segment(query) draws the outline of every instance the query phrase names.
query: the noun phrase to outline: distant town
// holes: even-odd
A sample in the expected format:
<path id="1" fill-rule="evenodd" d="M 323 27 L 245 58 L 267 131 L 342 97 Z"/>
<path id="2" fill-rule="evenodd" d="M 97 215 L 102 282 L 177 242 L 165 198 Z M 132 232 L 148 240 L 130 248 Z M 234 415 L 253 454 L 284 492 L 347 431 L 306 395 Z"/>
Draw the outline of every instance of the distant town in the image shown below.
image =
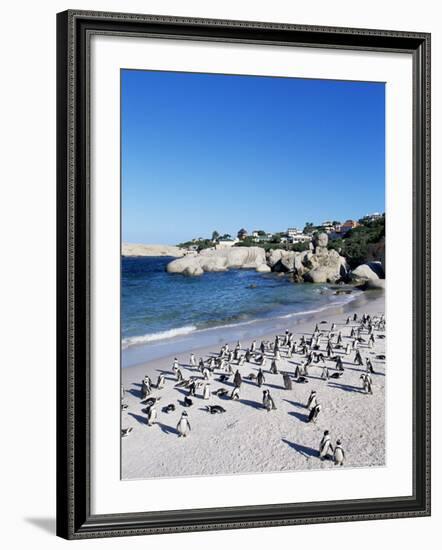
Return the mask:
<path id="1" fill-rule="evenodd" d="M 199 251 L 206 248 L 222 248 L 236 246 L 260 246 L 268 249 L 276 246 L 298 250 L 306 250 L 317 233 L 323 232 L 327 234 L 330 242 L 345 238 L 353 230 L 362 226 L 366 227 L 384 221 L 385 217 L 384 213 L 375 212 L 367 215 L 358 220 L 348 219 L 344 222 L 327 220 L 316 226 L 310 222 L 306 222 L 303 229 L 292 227 L 280 232 L 268 232 L 262 229 L 255 229 L 249 233 L 245 228 L 241 228 L 234 237 L 230 234 L 221 234 L 215 230 L 210 237 L 199 237 L 177 245 L 181 248 L 185 248 L 189 251 Z"/>

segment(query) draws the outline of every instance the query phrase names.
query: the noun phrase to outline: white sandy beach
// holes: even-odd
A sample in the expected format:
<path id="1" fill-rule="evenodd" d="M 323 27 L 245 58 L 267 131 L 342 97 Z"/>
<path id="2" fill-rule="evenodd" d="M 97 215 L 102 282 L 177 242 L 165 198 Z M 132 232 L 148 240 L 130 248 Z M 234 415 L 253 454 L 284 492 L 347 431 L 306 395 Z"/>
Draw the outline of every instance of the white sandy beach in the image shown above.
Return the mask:
<path id="1" fill-rule="evenodd" d="M 385 333 L 376 330 L 373 350 L 364 343 L 359 347 L 363 358 L 370 357 L 374 367 L 372 396 L 362 390 L 361 372 L 366 372 L 365 364 L 361 368 L 353 363 L 354 351 L 347 356 L 337 350 L 342 357 L 345 370 L 341 379 L 321 380 L 321 363 L 310 365 L 307 384 L 293 383 L 293 390 L 284 389 L 281 371 L 292 373 L 305 358 L 300 354 L 294 354 L 292 359 L 286 359 L 284 350 L 278 364 L 279 374 L 269 374 L 270 362 L 268 358 L 265 368 L 265 383 L 260 389 L 256 382 L 244 378 L 250 373 L 257 373 L 259 368 L 254 362 L 246 363 L 239 369 L 243 378 L 239 402 L 213 395 L 207 401 L 202 398 L 202 390 L 198 390 L 191 407 L 184 408 L 181 404 L 189 390 L 175 386 L 176 380 L 172 367 L 174 355 L 171 344 L 172 355 L 141 365 L 122 369 L 122 383 L 125 389 L 124 403 L 129 406 L 122 413 L 122 428 L 133 427 L 131 433 L 122 439 L 122 479 L 269 472 L 329 468 L 335 468 L 333 460 L 320 461 L 318 449 L 324 430 L 329 430 L 333 445 L 341 439 L 346 458 L 344 467 L 382 466 L 385 462 L 384 426 L 385 412 L 385 361 L 375 357 L 385 354 Z M 363 298 L 352 303 L 350 308 L 340 308 L 315 314 L 307 321 L 299 322 L 290 328 L 298 342 L 302 334 L 310 337 L 316 324 L 327 334 L 332 323 L 336 323 L 336 331 L 342 330 L 344 345 L 349 339 L 350 329 L 358 323 L 345 324 L 346 318 L 354 313 L 378 316 L 384 312 L 384 295 L 376 293 L 376 299 Z M 166 379 L 165 387 L 159 390 L 153 389 L 151 395 L 162 399 L 155 405 L 159 416 L 155 425 L 148 427 L 140 392 L 142 378 L 148 373 L 154 383 L 162 372 Z M 322 410 L 316 423 L 307 423 L 309 410 L 305 407 L 311 390 L 316 390 Z M 192 376 L 204 380 L 198 369 L 189 366 L 189 353 L 177 355 L 184 378 Z M 183 410 L 188 412 L 191 431 L 187 438 L 178 437 L 176 426 Z M 233 390 L 233 375 L 228 382 L 220 382 L 217 370 L 209 381 L 212 391 L 222 388 Z M 277 409 L 269 412 L 262 407 L 262 391 L 269 389 Z M 219 353 L 219 347 L 193 350 L 197 359 Z M 209 414 L 207 405 L 220 405 L 227 411 L 222 414 Z M 161 409 L 170 404 L 175 404 L 175 411 L 167 413 Z M 258 347 L 261 339 L 273 341 L 275 333 L 257 339 Z M 334 361 L 326 361 L 331 373 L 335 372 Z M 243 352 L 250 345 L 250 341 L 242 341 L 241 345 Z M 236 341 L 228 341 L 230 348 L 234 348 Z M 361 335 L 368 340 L 367 333 Z"/>

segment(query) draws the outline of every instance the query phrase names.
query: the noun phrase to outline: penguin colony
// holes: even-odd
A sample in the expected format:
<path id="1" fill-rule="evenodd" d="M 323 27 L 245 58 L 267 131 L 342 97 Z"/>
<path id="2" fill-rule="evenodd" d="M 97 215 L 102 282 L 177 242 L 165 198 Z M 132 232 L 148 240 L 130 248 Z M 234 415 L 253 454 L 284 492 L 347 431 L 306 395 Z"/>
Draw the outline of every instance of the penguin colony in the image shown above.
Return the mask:
<path id="1" fill-rule="evenodd" d="M 296 341 L 293 333 L 287 331 L 274 337 L 273 341 L 252 342 L 249 348 L 243 349 L 239 341 L 232 350 L 227 343 L 218 352 L 207 357 L 197 358 L 192 352 L 187 363 L 181 363 L 176 357 L 171 366 L 172 381 L 161 372 L 155 384 L 147 374 L 140 382 L 140 406 L 146 422 L 139 429 L 154 429 L 160 418 L 177 412 L 179 417 L 175 432 L 178 437 L 184 439 L 191 434 L 191 409 L 198 403 L 210 402 L 204 408 L 209 415 L 226 414 L 226 410 L 220 403 L 224 400 L 237 401 L 241 407 L 241 399 L 247 398 L 247 384 L 253 384 L 262 389 L 262 411 L 271 415 L 279 406 L 271 392 L 271 384 L 266 388 L 266 373 L 280 376 L 282 387 L 288 394 L 296 394 L 296 384 L 309 384 L 309 377 L 320 379 L 322 384 L 333 384 L 345 382 L 346 368 L 360 371 L 360 392 L 370 396 L 377 390 L 375 380 L 377 375 L 373 361 L 385 362 L 385 355 L 376 355 L 373 350 L 376 339 L 385 339 L 385 316 L 364 314 L 360 317 L 356 314 L 346 318 L 345 324 L 327 326 L 326 320 L 316 325 L 311 334 L 304 334 Z M 332 434 L 325 430 L 317 448 L 316 458 L 321 461 L 330 460 L 337 466 L 343 466 L 346 460 L 345 446 L 345 434 Z M 321 403 L 321 390 L 313 389 L 304 405 L 307 424 L 315 424 L 327 403 Z M 171 382 L 180 392 L 180 398 L 174 403 L 161 403 L 161 391 Z M 123 426 L 128 405 L 125 401 L 127 391 L 121 386 L 121 409 Z M 128 438 L 133 431 L 133 427 L 122 427 L 121 438 Z M 293 364 L 294 370 L 281 370 L 280 365 L 284 362 L 285 367 Z M 182 371 L 190 372 L 187 379 Z M 215 383 L 219 386 L 212 390 Z"/>

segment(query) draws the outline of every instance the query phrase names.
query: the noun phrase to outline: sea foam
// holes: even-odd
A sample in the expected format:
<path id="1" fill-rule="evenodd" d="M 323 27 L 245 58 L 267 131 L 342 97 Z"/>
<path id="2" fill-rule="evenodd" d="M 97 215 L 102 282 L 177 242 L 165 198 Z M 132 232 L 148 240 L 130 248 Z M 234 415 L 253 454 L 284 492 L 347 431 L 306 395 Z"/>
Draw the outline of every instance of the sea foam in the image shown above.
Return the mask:
<path id="1" fill-rule="evenodd" d="M 139 336 L 127 337 L 122 340 L 122 349 L 126 349 L 131 346 L 135 345 L 139 345 L 155 341 L 172 338 L 177 336 L 189 334 L 197 329 L 197 326 L 189 325 L 191 326 L 186 326 L 158 332 L 154 333 L 151 333 Z"/>

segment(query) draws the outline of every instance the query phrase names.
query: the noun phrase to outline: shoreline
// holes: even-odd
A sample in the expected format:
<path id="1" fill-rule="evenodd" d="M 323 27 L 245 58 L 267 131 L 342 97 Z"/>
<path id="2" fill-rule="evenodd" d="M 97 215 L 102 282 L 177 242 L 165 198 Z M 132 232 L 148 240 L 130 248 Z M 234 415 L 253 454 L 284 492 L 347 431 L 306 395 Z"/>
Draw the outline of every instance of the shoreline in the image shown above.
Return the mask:
<path id="1" fill-rule="evenodd" d="M 331 315 L 352 310 L 379 298 L 383 297 L 383 292 L 375 290 L 363 291 L 355 289 L 354 293 L 350 294 L 351 298 L 344 302 L 326 303 L 319 305 L 317 309 L 305 311 L 296 311 L 287 314 L 257 318 L 232 323 L 199 328 L 189 326 L 176 328 L 164 333 L 177 331 L 172 337 L 155 338 L 156 333 L 134 337 L 141 340 L 147 337 L 151 340 L 130 345 L 122 348 L 122 359 L 121 364 L 123 369 L 130 368 L 141 365 L 151 360 L 157 360 L 174 354 L 167 351 L 172 347 L 176 348 L 174 353 L 183 353 L 218 345 L 230 339 L 252 340 L 256 338 L 265 339 L 272 331 L 283 331 L 304 322 L 314 322 L 324 315 Z"/>
<path id="2" fill-rule="evenodd" d="M 185 379 L 194 375 L 202 379 L 200 372 L 189 366 L 189 353 L 175 351 L 150 361 L 121 369 L 121 382 L 126 390 L 125 403 L 129 406 L 122 414 L 122 428 L 133 427 L 131 434 L 122 440 L 122 479 L 241 474 L 333 468 L 332 460 L 320 461 L 316 451 L 324 429 L 329 429 L 334 439 L 342 437 L 347 456 L 345 467 L 383 466 L 385 462 L 384 415 L 385 362 L 375 360 L 376 355 L 385 353 L 385 340 L 377 340 L 373 351 L 361 347 L 364 357 L 371 353 L 376 373 L 373 377 L 374 395 L 367 395 L 361 391 L 360 373 L 365 371 L 365 367 L 356 367 L 352 362 L 354 351 L 348 358 L 343 356 L 345 371 L 342 379 L 325 381 L 320 378 L 321 368 L 312 365 L 307 384 L 293 384 L 293 390 L 284 390 L 281 374 L 269 374 L 269 360 L 265 369 L 266 382 L 263 389 L 270 389 L 278 410 L 267 413 L 262 407 L 262 390 L 253 382 L 244 379 L 239 402 L 212 396 L 206 401 L 198 392 L 193 406 L 188 409 L 193 432 L 185 440 L 178 438 L 175 428 L 183 408 L 180 404 L 187 391 L 182 388 L 175 388 L 176 381 L 172 368 L 173 357 L 177 357 Z M 384 292 L 370 291 L 363 293 L 347 304 L 288 321 L 297 341 L 302 334 L 311 334 L 316 322 L 327 321 L 326 327 L 335 322 L 346 337 L 345 318 L 352 313 L 378 315 L 385 312 Z M 151 427 L 147 426 L 144 405 L 140 404 L 139 384 L 146 373 L 155 383 L 159 374 L 165 375 L 166 385 L 162 390 L 153 390 L 151 396 L 160 396 L 157 423 Z M 305 409 L 304 405 L 312 388 L 317 390 L 324 408 L 316 424 L 306 423 Z M 233 348 L 237 338 L 221 339 L 218 344 L 194 348 L 195 358 L 211 356 L 226 342 Z M 296 354 L 292 360 L 282 358 L 278 370 L 292 373 L 303 357 Z M 216 374 L 209 380 L 212 391 L 222 387 L 232 391 L 232 382 L 220 383 Z M 226 414 L 212 415 L 206 411 L 206 405 L 216 405 L 226 408 Z M 280 330 L 275 328 L 264 335 L 256 337 L 258 346 L 261 339 L 270 341 Z M 253 362 L 240 368 L 242 375 L 257 371 L 258 367 Z M 174 402 L 176 410 L 169 413 L 162 412 L 162 407 Z M 242 349 L 247 348 L 254 337 L 240 340 Z"/>

